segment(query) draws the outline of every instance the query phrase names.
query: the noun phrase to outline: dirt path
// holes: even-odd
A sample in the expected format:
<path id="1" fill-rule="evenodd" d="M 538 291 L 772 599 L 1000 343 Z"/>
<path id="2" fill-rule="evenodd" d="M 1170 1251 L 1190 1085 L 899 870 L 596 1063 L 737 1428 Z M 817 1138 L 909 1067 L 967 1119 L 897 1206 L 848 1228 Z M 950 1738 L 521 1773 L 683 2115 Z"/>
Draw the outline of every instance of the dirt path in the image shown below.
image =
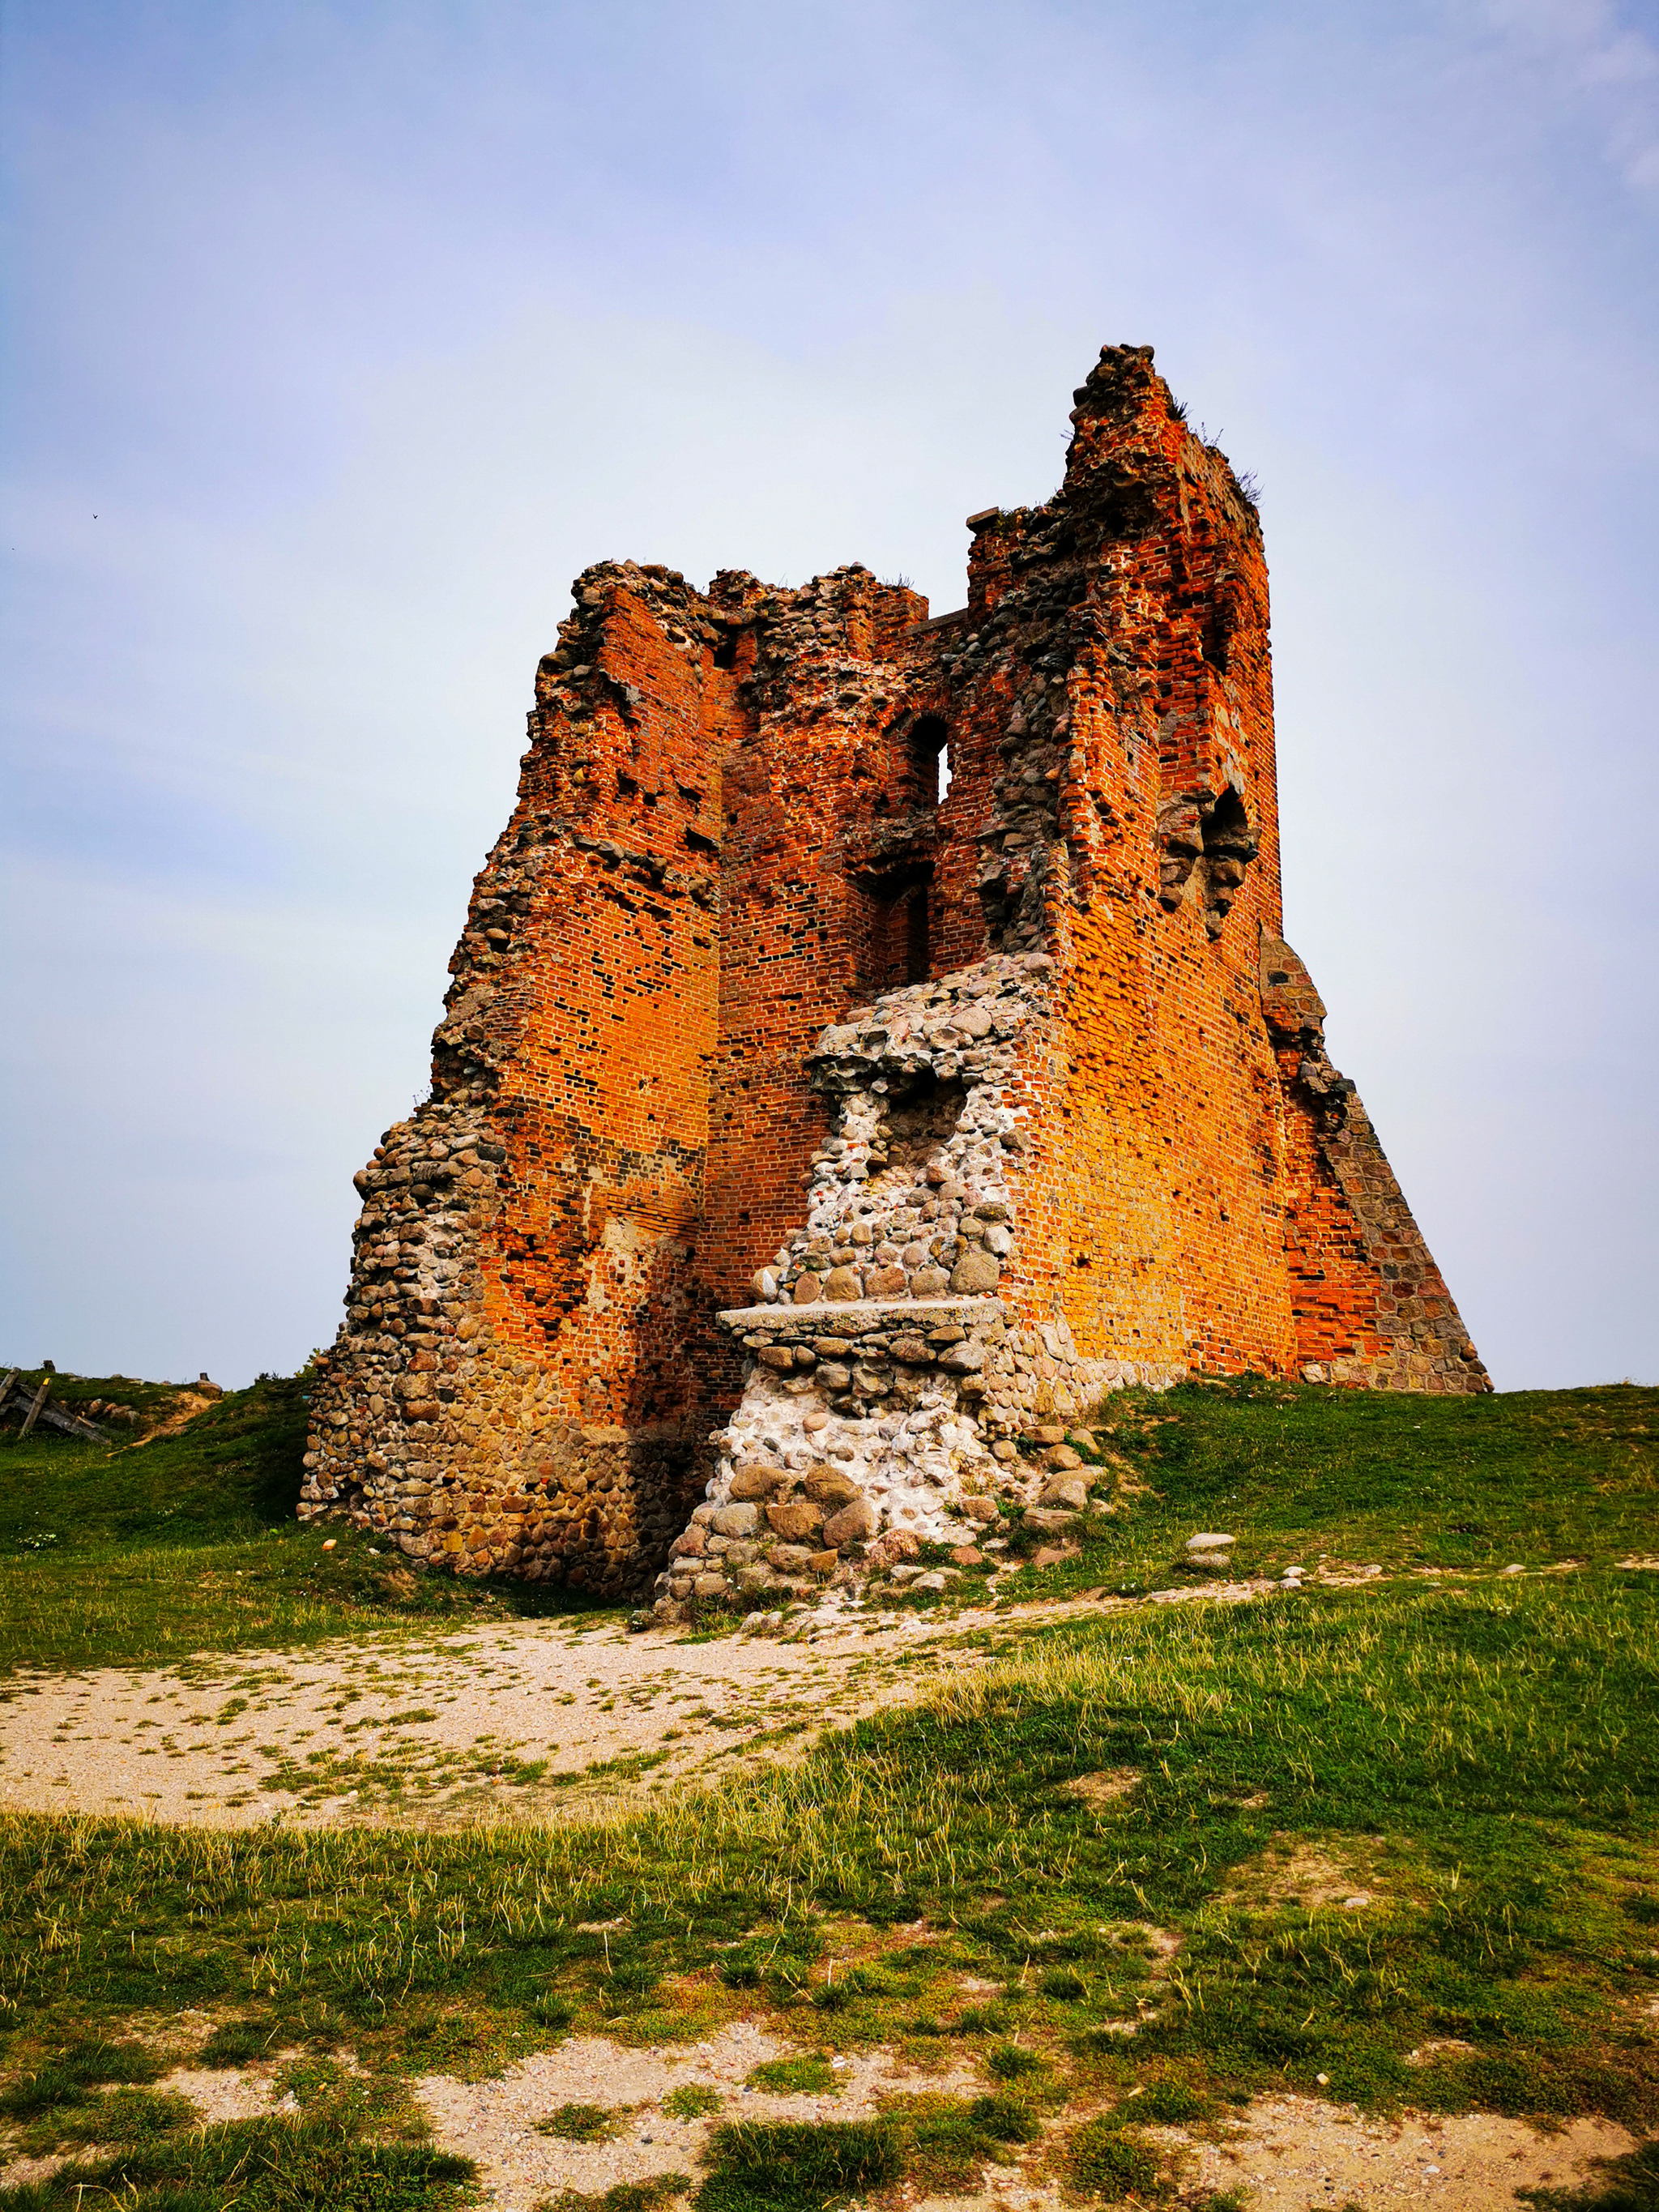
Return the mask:
<path id="1" fill-rule="evenodd" d="M 1206 1600 L 1246 1603 L 1302 1583 L 1207 1583 L 1124 1600 L 1098 1589 L 1069 1601 L 929 1614 L 854 1608 L 811 1616 L 780 1635 L 736 1632 L 698 1643 L 673 1629 L 630 1634 L 612 1620 L 519 1622 L 458 1632 L 398 1631 L 293 1651 L 196 1657 L 170 1668 L 16 1676 L 0 1687 L 0 1810 L 143 1815 L 169 1821 L 249 1826 L 279 1816 L 307 1827 L 384 1822 L 437 1826 L 492 1819 L 585 1816 L 669 1782 L 709 1780 L 739 1763 L 796 1758 L 823 1731 L 890 1705 L 919 1699 L 948 1672 L 982 1663 L 1023 1631 L 1060 1619 Z M 1392 1578 L 1373 1566 L 1311 1577 L 1315 1586 L 1385 1588 Z"/>
<path id="2" fill-rule="evenodd" d="M 944 1670 L 984 1660 L 965 1640 L 1008 1617 L 981 1613 L 937 1620 L 910 1615 L 860 1616 L 786 1640 L 740 1633 L 697 1644 L 661 1631 L 632 1635 L 614 1623 L 526 1622 L 440 1637 L 394 1636 L 298 1652 L 246 1655 L 152 1671 L 117 1669 L 15 1681 L 0 1707 L 0 1808 L 144 1814 L 166 1820 L 250 1825 L 280 1815 L 308 1827 L 388 1820 L 441 1826 L 490 1818 L 562 1816 L 663 1782 L 711 1778 L 738 1762 L 795 1756 L 824 1729 L 925 1693 Z"/>
<path id="3" fill-rule="evenodd" d="M 197 1657 L 171 1668 L 17 1676 L 0 1686 L 0 1809 L 138 1814 L 167 1820 L 248 1826 L 278 1816 L 307 1826 L 386 1822 L 446 1826 L 478 1820 L 586 1815 L 665 1783 L 710 1778 L 737 1763 L 797 1757 L 822 1732 L 892 1704 L 917 1700 L 949 1670 L 981 1664 L 1024 1630 L 1062 1618 L 1206 1601 L 1242 1603 L 1304 1588 L 1387 1588 L 1397 1579 L 1374 1565 L 1184 1586 L 1124 1600 L 1099 1589 L 1070 1600 L 926 1615 L 856 1607 L 807 1616 L 778 1635 L 740 1632 L 696 1643 L 674 1629 L 631 1634 L 611 1620 L 515 1623 L 445 1634 L 403 1630 L 294 1651 Z M 1572 1573 L 1572 1561 L 1500 1575 Z"/>

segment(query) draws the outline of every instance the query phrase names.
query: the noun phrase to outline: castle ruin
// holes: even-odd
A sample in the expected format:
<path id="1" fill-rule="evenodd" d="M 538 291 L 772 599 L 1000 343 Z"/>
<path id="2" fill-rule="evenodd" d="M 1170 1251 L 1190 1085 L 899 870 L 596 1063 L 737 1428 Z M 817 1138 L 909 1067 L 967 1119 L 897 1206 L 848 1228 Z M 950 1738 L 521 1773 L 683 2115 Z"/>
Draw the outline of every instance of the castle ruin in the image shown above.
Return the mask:
<path id="1" fill-rule="evenodd" d="M 431 1097 L 388 1133 L 364 1170 L 345 1320 L 314 1395 L 301 1515 L 345 1515 L 433 1565 L 514 1573 L 616 1595 L 656 1584 L 659 1618 L 716 1597 L 762 1605 L 860 1577 L 898 1537 L 964 1540 L 1027 1473 L 1012 1441 L 1121 1385 L 1251 1370 L 1356 1387 L 1485 1391 L 1487 1377 L 1354 1091 L 1325 1054 L 1322 1002 L 1282 933 L 1267 574 L 1258 514 L 1222 454 L 1194 434 L 1144 348 L 1107 348 L 1076 395 L 1064 485 L 1042 506 L 971 515 L 968 605 L 948 614 L 854 564 L 791 591 L 722 571 L 704 593 L 661 566 L 601 563 L 580 576 L 557 649 L 540 662 L 515 811 L 477 880 L 434 1050 Z"/>

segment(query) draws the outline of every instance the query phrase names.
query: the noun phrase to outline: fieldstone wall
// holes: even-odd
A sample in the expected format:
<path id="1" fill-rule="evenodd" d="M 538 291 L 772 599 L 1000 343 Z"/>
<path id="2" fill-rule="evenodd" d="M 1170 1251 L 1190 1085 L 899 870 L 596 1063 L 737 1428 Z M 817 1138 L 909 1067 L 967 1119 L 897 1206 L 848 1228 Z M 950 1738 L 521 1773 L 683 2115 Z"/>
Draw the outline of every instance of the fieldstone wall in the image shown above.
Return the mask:
<path id="1" fill-rule="evenodd" d="M 569 1419 L 551 1396 L 548 1378 L 496 1335 L 488 1316 L 480 1252 L 503 1204 L 500 1184 L 505 1154 L 465 1109 L 439 1105 L 392 1129 L 357 1181 L 365 1200 L 355 1243 L 352 1311 L 316 1398 L 298 1516 L 302 1521 L 339 1513 L 394 1541 L 408 1557 L 473 1575 L 501 1571 L 617 1595 L 638 1588 L 641 1559 L 659 1555 L 683 1523 L 708 1452 L 683 1420 L 632 1426 Z"/>
<path id="2" fill-rule="evenodd" d="M 808 1595 L 823 1581 L 843 1588 L 891 1560 L 883 1544 L 965 1543 L 995 1515 L 998 1495 L 1028 1502 L 1032 1478 L 1009 1440 L 1129 1382 L 1165 1387 L 1180 1371 L 1165 1365 L 1080 1358 L 1063 1316 L 1027 1325 L 999 1289 L 1021 1282 L 1020 1220 L 1033 1109 L 1029 1070 L 1054 1044 L 1055 963 L 1034 953 L 994 956 L 951 976 L 890 992 L 826 1030 L 806 1061 L 812 1085 L 836 1103 L 836 1127 L 814 1155 L 806 1222 L 753 1277 L 760 1303 L 719 1316 L 745 1352 L 744 1395 L 727 1426 L 710 1439 L 720 1456 L 706 1493 L 655 1586 L 658 1618 L 683 1618 L 696 1600 L 769 1603 Z"/>

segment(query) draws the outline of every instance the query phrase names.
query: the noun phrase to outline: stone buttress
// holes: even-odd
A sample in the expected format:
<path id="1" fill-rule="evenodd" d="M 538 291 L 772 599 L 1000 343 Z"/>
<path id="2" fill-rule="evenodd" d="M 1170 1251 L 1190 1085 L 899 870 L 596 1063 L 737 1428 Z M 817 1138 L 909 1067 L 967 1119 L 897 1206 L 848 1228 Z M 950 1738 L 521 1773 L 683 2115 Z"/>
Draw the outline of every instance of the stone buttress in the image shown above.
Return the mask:
<path id="1" fill-rule="evenodd" d="M 367 1169 L 344 1323 L 315 1395 L 301 1514 L 344 1513 L 420 1559 L 619 1594 L 657 1583 L 664 1617 L 720 1595 L 755 1605 L 857 1579 L 912 1538 L 966 1540 L 1016 1484 L 1014 1437 L 1125 1383 L 1249 1370 L 1370 1387 L 1465 1391 L 1490 1386 L 1355 1094 L 1324 1055 L 1322 1004 L 1282 934 L 1266 566 L 1258 517 L 1223 455 L 1193 434 L 1144 349 L 1109 348 L 1076 395 L 1065 483 L 1043 506 L 973 516 L 968 605 L 930 621 L 925 601 L 854 566 L 788 592 L 726 571 L 702 594 L 667 569 L 605 562 L 577 580 L 574 611 L 541 667 L 514 815 L 475 885 L 423 1106 L 387 1133 Z"/>

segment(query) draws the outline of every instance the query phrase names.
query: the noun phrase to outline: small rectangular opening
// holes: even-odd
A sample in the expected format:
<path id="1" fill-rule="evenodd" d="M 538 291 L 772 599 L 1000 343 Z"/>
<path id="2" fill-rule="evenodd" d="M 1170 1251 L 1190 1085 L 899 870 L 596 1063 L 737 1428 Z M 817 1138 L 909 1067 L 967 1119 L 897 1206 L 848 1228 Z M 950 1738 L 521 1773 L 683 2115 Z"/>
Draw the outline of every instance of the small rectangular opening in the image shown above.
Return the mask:
<path id="1" fill-rule="evenodd" d="M 922 715 L 905 735 L 913 805 L 930 809 L 938 807 L 941 795 L 941 760 L 945 763 L 947 781 L 949 732 L 945 722 L 936 715 Z"/>
<path id="2" fill-rule="evenodd" d="M 930 973 L 928 885 L 921 884 L 911 891 L 905 902 L 906 925 L 906 981 L 912 983 L 927 980 Z"/>

